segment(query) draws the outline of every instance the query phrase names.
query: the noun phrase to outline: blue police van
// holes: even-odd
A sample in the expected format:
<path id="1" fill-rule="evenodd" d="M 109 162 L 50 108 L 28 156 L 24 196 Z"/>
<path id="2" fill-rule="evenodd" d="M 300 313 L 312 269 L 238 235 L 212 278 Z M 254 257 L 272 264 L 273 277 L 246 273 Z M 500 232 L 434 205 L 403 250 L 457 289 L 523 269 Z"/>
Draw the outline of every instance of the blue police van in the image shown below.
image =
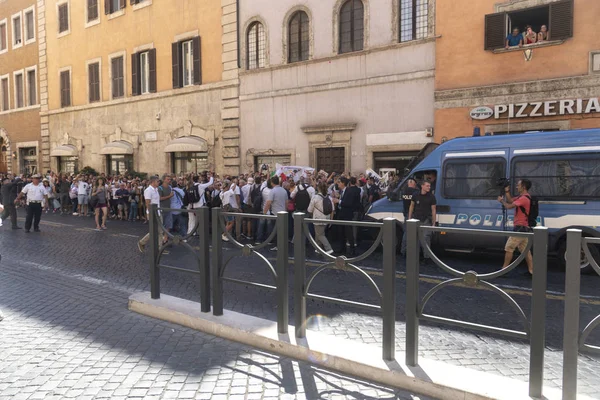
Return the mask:
<path id="1" fill-rule="evenodd" d="M 586 130 L 529 133 L 510 135 L 473 137 L 453 139 L 434 148 L 429 147 L 429 154 L 421 159 L 400 184 L 398 191 L 402 191 L 407 185 L 408 178 L 415 178 L 419 182 L 425 178 L 434 179 L 432 186 L 437 200 L 437 221 L 440 226 L 471 229 L 512 230 L 514 210 L 507 210 L 505 214 L 496 198 L 503 193 L 502 178 L 509 179 L 512 195 L 516 196 L 516 184 L 519 179 L 529 179 L 532 183 L 530 194 L 539 200 L 538 226 L 548 227 L 550 232 L 549 247 L 564 265 L 566 246 L 566 230 L 572 228 L 582 229 L 584 236 L 600 236 L 600 129 Z M 473 235 L 440 234 L 435 237 L 434 243 L 436 247 L 447 251 L 468 252 L 483 250 L 503 249 L 505 240 Z M 366 213 L 367 218 L 378 220 L 391 217 L 403 224 L 404 220 L 402 199 L 396 195 L 376 201 Z M 591 270 L 589 262 L 582 251 L 581 269 Z M 600 260 L 600 248 L 596 247 L 590 249 L 595 260 Z"/>

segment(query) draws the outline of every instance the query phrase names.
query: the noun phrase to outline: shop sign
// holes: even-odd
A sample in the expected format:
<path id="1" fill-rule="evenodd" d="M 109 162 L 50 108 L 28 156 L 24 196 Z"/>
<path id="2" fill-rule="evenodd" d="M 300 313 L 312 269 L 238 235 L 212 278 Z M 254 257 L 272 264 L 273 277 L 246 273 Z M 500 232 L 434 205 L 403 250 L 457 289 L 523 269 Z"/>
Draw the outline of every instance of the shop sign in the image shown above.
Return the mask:
<path id="1" fill-rule="evenodd" d="M 485 106 L 481 107 L 478 107 L 471 110 L 470 115 L 472 119 L 479 120 L 484 120 L 488 119 L 494 115 L 494 111 L 492 108 Z"/>
<path id="2" fill-rule="evenodd" d="M 493 110 L 489 107 L 478 107 L 470 111 L 471 118 L 477 120 L 484 120 L 493 116 L 494 119 L 517 118 L 530 118 L 556 116 L 577 115 L 585 114 L 600 113 L 600 102 L 599 98 L 591 98 L 589 99 L 555 100 L 551 101 L 495 105 Z"/>

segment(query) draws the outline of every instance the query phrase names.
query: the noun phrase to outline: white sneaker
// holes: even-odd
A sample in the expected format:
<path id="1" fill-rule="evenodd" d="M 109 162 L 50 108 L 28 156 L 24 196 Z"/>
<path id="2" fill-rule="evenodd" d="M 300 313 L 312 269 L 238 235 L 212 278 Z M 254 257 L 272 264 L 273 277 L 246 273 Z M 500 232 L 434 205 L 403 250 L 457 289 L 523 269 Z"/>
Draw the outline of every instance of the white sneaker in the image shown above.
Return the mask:
<path id="1" fill-rule="evenodd" d="M 269 250 L 271 251 L 278 251 L 278 248 L 276 247 L 274 247 Z"/>
<path id="2" fill-rule="evenodd" d="M 226 242 L 229 242 L 230 241 L 228 237 L 224 234 L 222 236 L 222 240 Z"/>
<path id="3" fill-rule="evenodd" d="M 0 217 L 0 226 L 3 226 L 2 220 Z"/>
<path id="4" fill-rule="evenodd" d="M 76 212 L 75 212 L 71 215 L 76 216 L 80 215 Z"/>

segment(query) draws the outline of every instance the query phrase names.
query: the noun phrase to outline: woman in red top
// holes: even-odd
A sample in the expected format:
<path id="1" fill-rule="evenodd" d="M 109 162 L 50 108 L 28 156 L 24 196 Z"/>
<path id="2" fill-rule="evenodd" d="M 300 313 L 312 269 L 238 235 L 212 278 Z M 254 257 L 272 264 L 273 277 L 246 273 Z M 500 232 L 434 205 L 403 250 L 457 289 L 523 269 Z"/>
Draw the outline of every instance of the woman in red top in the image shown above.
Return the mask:
<path id="1" fill-rule="evenodd" d="M 527 24 L 526 29 L 526 30 L 524 34 L 524 43 L 525 45 L 529 44 L 533 44 L 536 43 L 537 39 L 537 34 L 533 30 L 531 26 Z"/>

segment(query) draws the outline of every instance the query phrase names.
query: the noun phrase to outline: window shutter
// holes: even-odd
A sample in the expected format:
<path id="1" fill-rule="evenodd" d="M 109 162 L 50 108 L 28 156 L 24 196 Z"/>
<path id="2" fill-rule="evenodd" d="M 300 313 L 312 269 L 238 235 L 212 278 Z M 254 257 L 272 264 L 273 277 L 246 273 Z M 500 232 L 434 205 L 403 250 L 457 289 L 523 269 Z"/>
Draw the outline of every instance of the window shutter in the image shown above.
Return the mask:
<path id="1" fill-rule="evenodd" d="M 88 102 L 90 103 L 94 101 L 95 97 L 95 89 L 94 84 L 95 80 L 94 73 L 94 64 L 89 64 L 88 67 L 88 88 L 89 86 L 88 93 Z"/>
<path id="2" fill-rule="evenodd" d="M 195 85 L 202 85 L 201 60 L 201 37 L 196 37 L 192 40 L 193 54 L 193 80 Z"/>
<path id="3" fill-rule="evenodd" d="M 104 0 L 104 2 L 105 14 L 107 15 L 111 13 L 111 0 Z"/>
<path id="4" fill-rule="evenodd" d="M 563 40 L 573 36 L 573 26 L 574 4 L 573 0 L 566 0 L 553 3 L 550 4 L 549 19 L 549 34 L 550 40 Z"/>
<path id="5" fill-rule="evenodd" d="M 151 49 L 148 54 L 149 70 L 149 89 L 150 93 L 155 93 L 157 90 L 156 64 L 156 49 Z"/>
<path id="6" fill-rule="evenodd" d="M 71 94 L 70 89 L 70 73 L 71 72 L 67 71 L 63 74 L 65 75 L 65 81 L 66 95 L 65 106 L 69 106 L 71 105 L 71 101 L 70 94 Z"/>
<path id="7" fill-rule="evenodd" d="M 505 47 L 506 34 L 506 13 L 497 13 L 495 14 L 490 14 L 485 16 L 485 50 L 492 50 Z"/>
<path id="8" fill-rule="evenodd" d="M 181 48 L 180 43 L 172 43 L 172 78 L 173 88 L 182 88 L 182 76 L 180 63 L 181 61 Z"/>
<path id="9" fill-rule="evenodd" d="M 139 53 L 134 53 L 136 54 L 132 54 L 131 59 L 132 82 L 132 95 L 135 96 L 140 95 L 140 72 Z"/>

